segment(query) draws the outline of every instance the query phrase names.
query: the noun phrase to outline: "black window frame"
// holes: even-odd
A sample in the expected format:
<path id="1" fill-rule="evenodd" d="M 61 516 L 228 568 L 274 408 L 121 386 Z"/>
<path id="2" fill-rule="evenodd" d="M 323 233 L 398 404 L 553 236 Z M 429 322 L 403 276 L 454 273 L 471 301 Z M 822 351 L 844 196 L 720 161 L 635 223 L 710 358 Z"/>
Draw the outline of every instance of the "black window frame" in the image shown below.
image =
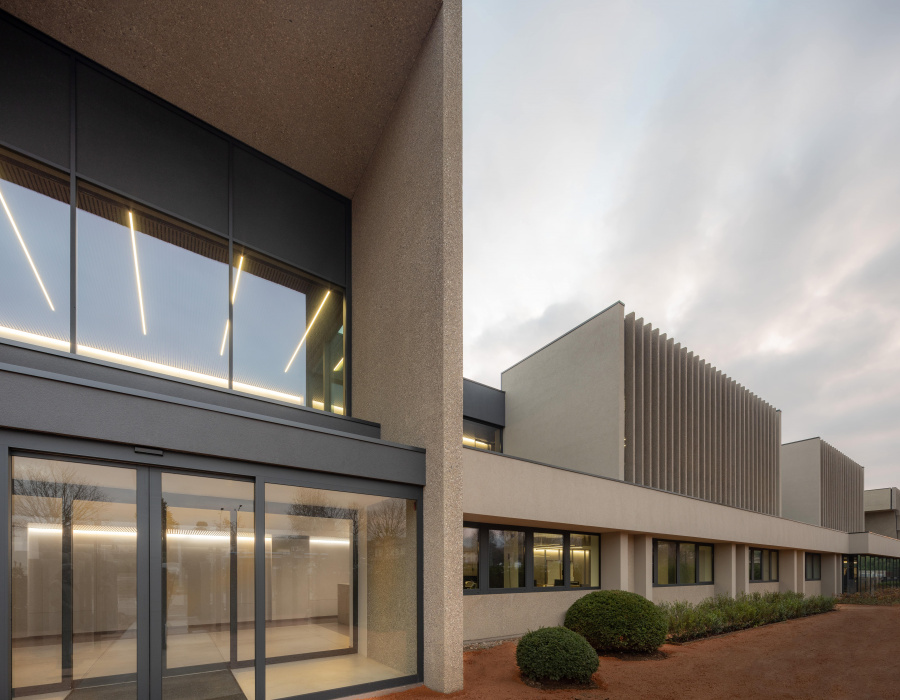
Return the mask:
<path id="1" fill-rule="evenodd" d="M 700 542 L 662 538 L 654 538 L 652 542 L 652 587 L 707 586 L 715 584 L 715 547 L 713 542 Z M 676 574 L 676 583 L 658 583 L 658 547 L 659 543 L 675 544 Z M 697 546 L 695 558 L 695 583 L 683 583 L 679 581 L 679 569 L 678 562 L 680 554 L 681 544 Z M 712 577 L 710 581 L 699 582 L 700 567 L 699 546 L 711 547 L 712 556 Z"/>
<path id="2" fill-rule="evenodd" d="M 600 541 L 601 533 L 588 531 L 506 525 L 507 524 L 464 521 L 463 527 L 478 529 L 479 555 L 478 577 L 480 585 L 476 588 L 463 589 L 463 595 L 492 595 L 497 594 L 572 591 L 582 591 L 599 590 L 602 586 L 571 586 L 571 566 L 570 547 L 571 535 L 598 536 L 598 568 L 602 573 L 602 558 L 600 552 Z M 525 533 L 525 587 L 507 588 L 491 588 L 489 584 L 489 530 L 504 530 Z M 534 558 L 533 554 L 535 533 L 558 534 L 563 536 L 563 565 L 564 585 L 558 586 L 539 587 L 534 585 Z"/>
<path id="3" fill-rule="evenodd" d="M 821 553 L 805 552 L 805 581 L 821 581 Z M 816 563 L 818 564 L 819 575 L 815 577 Z M 812 577 L 810 574 L 812 571 Z"/>
<path id="4" fill-rule="evenodd" d="M 748 583 L 776 583 L 780 581 L 780 559 L 779 550 L 775 549 L 770 549 L 755 547 L 749 548 L 748 569 Z M 753 553 L 759 551 L 763 556 L 767 554 L 770 558 L 769 575 L 769 579 L 761 578 L 757 579 L 753 577 Z M 776 578 L 771 578 L 771 556 L 774 552 L 777 562 L 778 574 Z M 762 575 L 762 563 L 761 565 L 760 577 Z"/>
<path id="5" fill-rule="evenodd" d="M 492 452 L 498 454 L 503 454 L 503 438 L 504 426 L 500 426 L 489 422 L 472 418 L 464 415 L 463 418 L 463 438 L 465 438 L 465 423 L 470 422 L 489 428 L 496 430 L 498 435 L 496 449 L 488 449 L 480 448 L 476 446 L 464 445 L 464 447 L 468 447 L 471 449 L 476 449 L 485 452 Z"/>

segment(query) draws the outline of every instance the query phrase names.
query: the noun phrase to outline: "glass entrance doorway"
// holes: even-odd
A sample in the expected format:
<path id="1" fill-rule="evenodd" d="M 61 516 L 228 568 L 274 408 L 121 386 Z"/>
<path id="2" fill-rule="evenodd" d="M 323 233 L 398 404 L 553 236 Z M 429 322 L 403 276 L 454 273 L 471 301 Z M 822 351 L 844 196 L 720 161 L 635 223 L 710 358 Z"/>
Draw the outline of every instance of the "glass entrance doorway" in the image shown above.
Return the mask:
<path id="1" fill-rule="evenodd" d="M 415 677 L 418 669 L 418 574 L 417 517 L 415 500 L 309 488 L 257 478 L 233 478 L 144 467 L 15 456 L 11 468 L 11 687 L 14 696 L 47 700 L 80 699 L 117 700 L 245 700 L 286 698 L 351 686 L 390 685 L 390 680 Z"/>

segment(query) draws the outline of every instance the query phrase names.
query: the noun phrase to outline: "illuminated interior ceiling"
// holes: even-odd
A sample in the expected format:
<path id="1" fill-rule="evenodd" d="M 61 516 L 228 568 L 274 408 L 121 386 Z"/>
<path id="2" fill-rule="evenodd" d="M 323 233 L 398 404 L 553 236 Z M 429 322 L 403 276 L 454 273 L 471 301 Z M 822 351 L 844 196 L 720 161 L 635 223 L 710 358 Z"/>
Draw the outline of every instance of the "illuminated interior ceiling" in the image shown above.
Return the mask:
<path id="1" fill-rule="evenodd" d="M 124 3 L 119 0 L 0 0 L 0 7 L 71 48 L 212 125 L 344 195 L 352 197 L 441 4 L 440 0 L 333 0 L 207 1 L 160 0 L 150 3 Z"/>

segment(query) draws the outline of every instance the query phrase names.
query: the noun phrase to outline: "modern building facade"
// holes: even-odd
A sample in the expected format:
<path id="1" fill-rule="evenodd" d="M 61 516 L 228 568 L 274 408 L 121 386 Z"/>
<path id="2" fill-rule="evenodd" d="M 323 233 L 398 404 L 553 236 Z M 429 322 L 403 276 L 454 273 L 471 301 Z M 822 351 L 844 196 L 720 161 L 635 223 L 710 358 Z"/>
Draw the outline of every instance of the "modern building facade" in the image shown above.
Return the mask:
<path id="1" fill-rule="evenodd" d="M 780 446 L 780 412 L 729 377 L 616 303 L 502 373 L 502 391 L 466 382 L 464 413 L 463 540 L 464 637 L 469 641 L 516 636 L 536 627 L 560 624 L 571 602 L 594 588 L 635 591 L 653 601 L 699 601 L 712 595 L 775 591 L 833 594 L 899 586 L 900 541 L 866 531 L 863 521 L 862 469 L 819 439 Z M 471 420 L 497 429 L 503 440 L 476 442 Z M 797 444 L 810 452 L 811 466 L 801 475 L 794 459 Z M 810 499 L 814 517 L 781 507 Z"/>
<path id="2" fill-rule="evenodd" d="M 892 488 L 872 489 L 864 491 L 865 530 L 886 536 L 900 539 L 900 489 L 893 487 Z"/>
<path id="3" fill-rule="evenodd" d="M 458 1 L 305 4 L 35 3 L 0 2 L 0 329 L 0 601 L 9 614 L 0 616 L 0 698 L 328 698 L 423 682 L 448 692 L 461 686 L 462 600 L 458 590 L 461 508 L 461 9 Z"/>

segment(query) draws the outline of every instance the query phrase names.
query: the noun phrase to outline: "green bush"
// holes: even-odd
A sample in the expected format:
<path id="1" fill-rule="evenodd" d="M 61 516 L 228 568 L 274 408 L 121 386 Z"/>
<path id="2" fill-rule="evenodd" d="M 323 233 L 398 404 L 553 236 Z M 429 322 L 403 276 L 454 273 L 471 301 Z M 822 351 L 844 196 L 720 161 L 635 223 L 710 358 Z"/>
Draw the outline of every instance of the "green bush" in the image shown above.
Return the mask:
<path id="1" fill-rule="evenodd" d="M 598 651 L 653 652 L 665 642 L 667 630 L 667 619 L 662 610 L 638 594 L 616 590 L 593 592 L 577 600 L 569 609 L 565 618 L 565 626 L 585 637 L 592 647 Z"/>
<path id="2" fill-rule="evenodd" d="M 563 627 L 540 628 L 528 633 L 519 640 L 516 651 L 516 661 L 523 675 L 532 681 L 566 681 L 586 684 L 598 667 L 599 661 L 596 653 L 583 637 Z"/>
<path id="3" fill-rule="evenodd" d="M 834 609 L 835 599 L 830 596 L 807 596 L 793 592 L 769 592 L 763 593 L 743 594 L 735 598 L 725 595 L 719 595 L 696 604 L 681 602 L 660 604 L 659 607 L 666 617 L 670 640 L 680 642 L 759 626 L 772 623 L 830 611 Z"/>

